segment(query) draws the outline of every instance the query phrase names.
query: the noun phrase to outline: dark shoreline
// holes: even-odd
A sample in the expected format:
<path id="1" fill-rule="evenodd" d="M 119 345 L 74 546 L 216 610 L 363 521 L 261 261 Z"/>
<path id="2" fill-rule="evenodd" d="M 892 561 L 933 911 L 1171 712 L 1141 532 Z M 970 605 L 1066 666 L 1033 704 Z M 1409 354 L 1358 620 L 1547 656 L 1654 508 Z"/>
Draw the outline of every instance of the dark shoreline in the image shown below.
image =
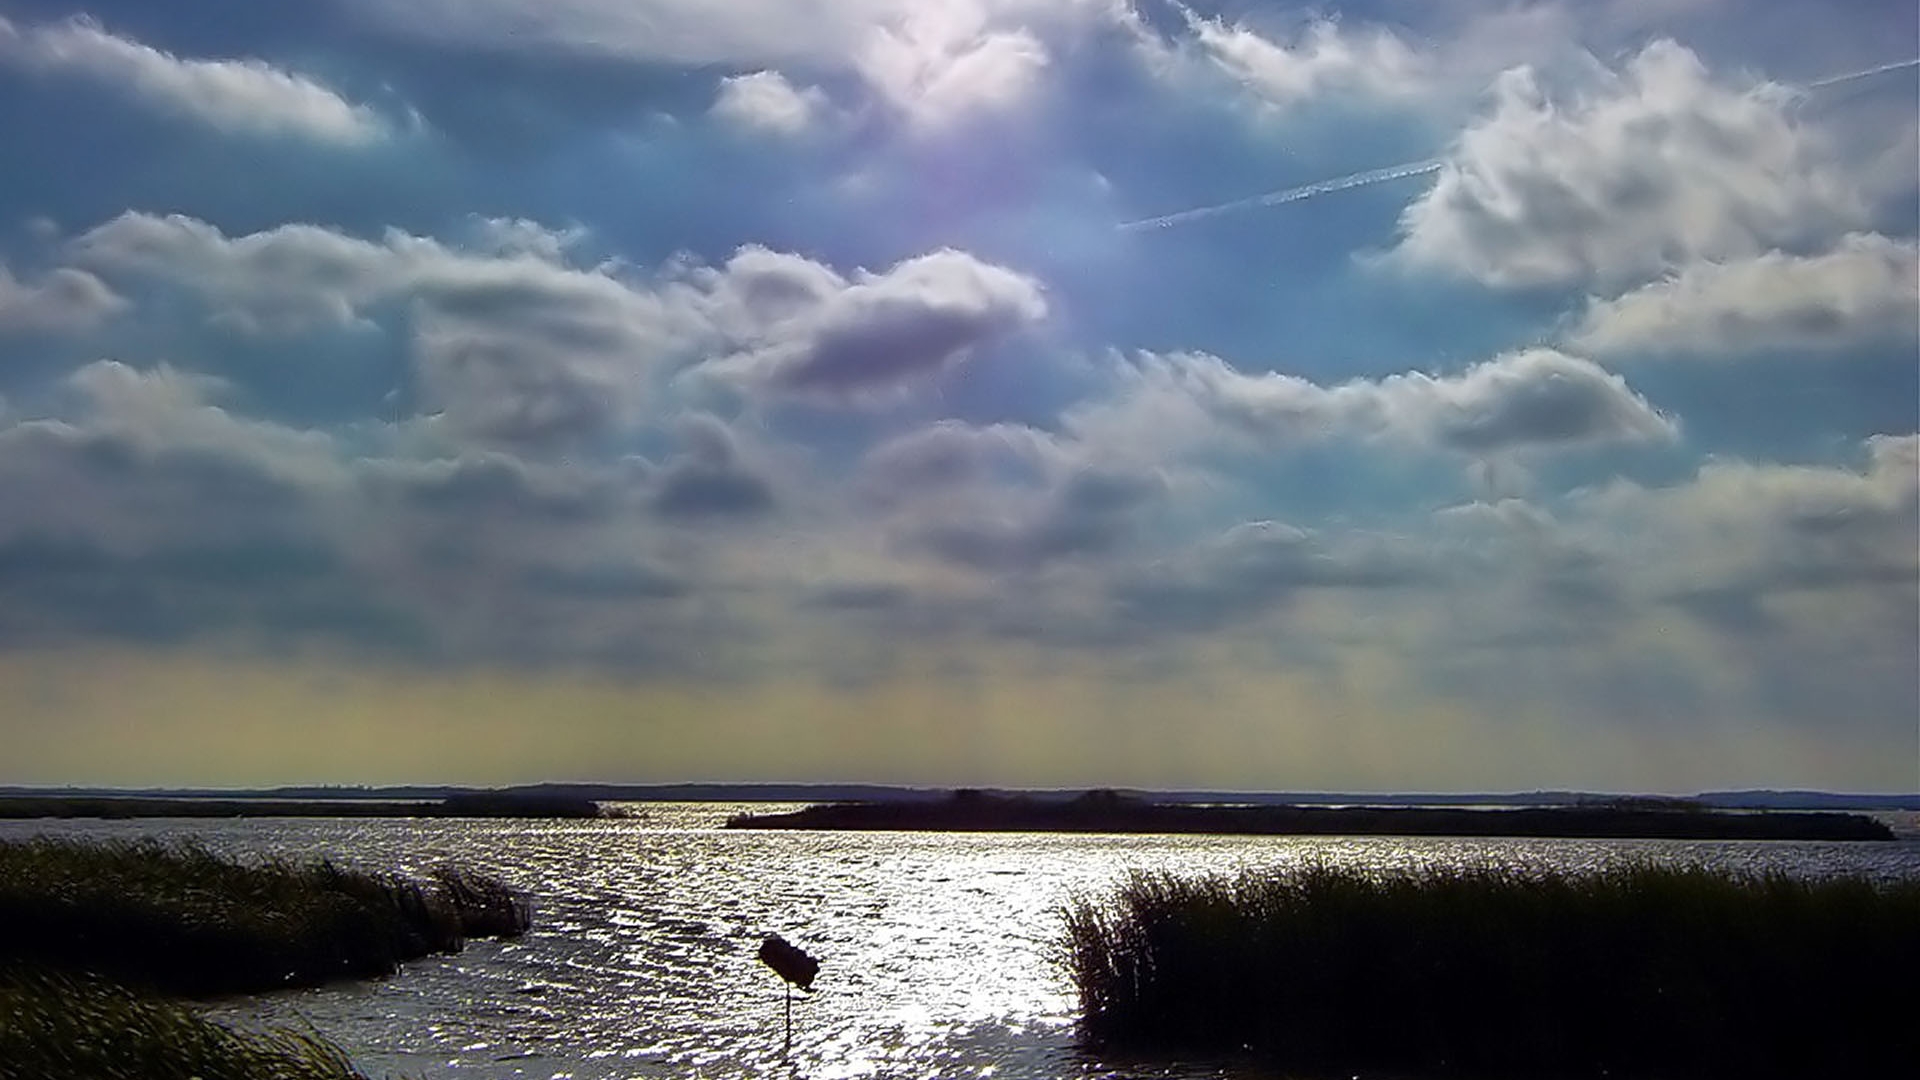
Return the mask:
<path id="1" fill-rule="evenodd" d="M 1887 825 L 1862 814 L 1788 811 L 1732 812 L 1692 808 L 1636 805 L 1521 808 L 1218 806 L 1149 803 L 1107 793 L 1091 793 L 1066 801 L 958 792 L 946 801 L 918 803 L 830 803 L 786 813 L 737 815 L 727 821 L 728 828 L 896 831 L 1039 832 L 1260 835 L 1350 835 L 1842 841 L 1889 841 L 1895 838 Z"/>
<path id="2" fill-rule="evenodd" d="M 189 798 L 134 796 L 0 796 L 0 819 L 93 818 L 97 819 L 287 817 L 404 818 L 520 818 L 587 819 L 610 816 L 597 802 L 578 798 L 510 793 L 471 793 L 434 800 L 402 801 L 335 799 Z"/>

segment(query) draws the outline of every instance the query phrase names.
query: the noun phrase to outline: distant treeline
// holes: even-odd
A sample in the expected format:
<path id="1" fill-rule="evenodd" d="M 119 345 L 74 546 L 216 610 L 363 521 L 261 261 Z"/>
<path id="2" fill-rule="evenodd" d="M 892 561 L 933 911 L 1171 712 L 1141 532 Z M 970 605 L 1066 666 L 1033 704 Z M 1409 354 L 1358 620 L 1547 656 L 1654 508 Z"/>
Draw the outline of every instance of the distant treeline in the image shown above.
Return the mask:
<path id="1" fill-rule="evenodd" d="M 1662 802 L 1682 801 L 1723 809 L 1920 810 L 1920 793 L 1844 793 L 1762 790 L 1708 792 L 1679 798 L 1570 791 L 1403 793 L 1215 791 L 1202 790 L 1125 791 L 1130 796 L 1157 803 L 1180 804 L 1572 807 L 1644 798 Z M 708 783 L 673 784 L 541 783 L 502 788 L 503 793 L 600 801 L 771 802 L 847 802 L 939 801 L 949 793 L 944 789 L 872 784 L 776 783 Z M 476 789 L 446 786 L 394 785 L 390 786 L 293 786 L 251 790 L 177 789 L 26 788 L 0 786 L 0 798 L 27 796 L 311 800 L 435 800 L 476 793 Z M 1039 789 L 990 789 L 989 794 L 1054 799 L 1071 798 L 1075 792 Z"/>
<path id="2" fill-rule="evenodd" d="M 1821 812 L 1727 812 L 1702 809 L 1694 805 L 1638 799 L 1586 806 L 1529 808 L 1222 806 L 1153 803 L 1108 791 L 1094 791 L 1065 801 L 960 790 L 941 802 L 825 803 L 789 813 L 736 815 L 726 823 L 732 829 L 797 829 L 1247 834 L 1274 835 L 1528 836 L 1538 837 L 1868 841 L 1894 839 L 1886 825 L 1862 815 Z"/>
<path id="3" fill-rule="evenodd" d="M 115 819 L 176 817 L 185 818 L 270 817 L 445 818 L 593 818 L 608 815 L 596 801 L 566 796 L 509 792 L 474 792 L 453 795 L 436 801 L 383 801 L 340 799 L 325 800 L 37 795 L 0 798 L 0 818 L 92 818 Z"/>

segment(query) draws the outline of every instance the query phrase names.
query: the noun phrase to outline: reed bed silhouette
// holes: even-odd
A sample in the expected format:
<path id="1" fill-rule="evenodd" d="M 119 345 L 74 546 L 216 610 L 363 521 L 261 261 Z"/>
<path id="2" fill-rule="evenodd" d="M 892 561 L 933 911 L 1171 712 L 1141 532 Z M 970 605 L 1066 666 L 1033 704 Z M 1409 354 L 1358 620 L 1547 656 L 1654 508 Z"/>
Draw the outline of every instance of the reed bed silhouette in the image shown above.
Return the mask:
<path id="1" fill-rule="evenodd" d="M 313 984 L 339 978 L 390 974 L 404 960 L 459 950 L 470 936 L 517 936 L 531 925 L 526 899 L 500 881 L 455 868 L 440 868 L 424 881 L 346 868 L 327 861 L 236 863 L 192 842 L 123 841 L 101 842 L 40 838 L 0 843 L 0 961 L 100 976 L 163 993 L 196 996 Z"/>
<path id="2" fill-rule="evenodd" d="M 205 1018 L 183 1005 L 142 995 L 102 980 L 48 971 L 0 968 L 0 1080 L 367 1080 L 338 1048 L 315 1032 L 284 1028 L 242 1032 Z"/>
<path id="3" fill-rule="evenodd" d="M 1314 864 L 1293 870 L 1206 877 L 1137 873 L 1106 896 L 1076 898 L 1065 907 L 1059 958 L 1078 990 L 1083 1036 L 1095 1045 L 1136 1050 L 1251 1054 L 1283 1069 L 1325 1074 L 1377 1069 L 1424 1076 L 1756 1078 L 1896 1074 L 1920 1059 L 1920 1028 L 1912 1024 L 1914 973 L 1920 971 L 1920 881 L 1815 880 L 1644 865 L 1583 874 L 1484 869 L 1378 874 Z"/>

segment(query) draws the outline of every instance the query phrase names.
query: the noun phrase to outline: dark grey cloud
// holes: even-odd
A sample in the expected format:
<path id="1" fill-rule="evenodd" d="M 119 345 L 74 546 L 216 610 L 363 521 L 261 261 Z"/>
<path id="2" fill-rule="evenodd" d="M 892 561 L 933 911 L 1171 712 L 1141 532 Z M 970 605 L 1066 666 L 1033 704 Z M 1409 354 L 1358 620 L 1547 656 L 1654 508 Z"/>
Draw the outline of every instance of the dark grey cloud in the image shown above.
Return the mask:
<path id="1" fill-rule="evenodd" d="M 654 567 L 637 564 L 604 563 L 581 566 L 538 565 L 527 568 L 520 577 L 525 585 L 535 592 L 556 598 L 621 603 L 636 601 L 675 599 L 687 595 L 690 586 L 683 578 Z"/>
<path id="2" fill-rule="evenodd" d="M 816 266 L 792 266 L 801 279 L 782 283 L 764 266 L 754 280 L 755 289 L 821 297 L 820 301 L 750 328 L 745 349 L 713 366 L 718 372 L 776 392 L 835 402 L 860 402 L 891 393 L 964 357 L 971 349 L 1045 317 L 1048 308 L 1037 280 L 947 248 L 904 261 L 881 273 L 858 271 L 850 281 L 823 279 Z"/>
<path id="3" fill-rule="evenodd" d="M 218 639 L 253 649 L 273 649 L 317 641 L 355 650 L 420 657 L 430 642 L 423 626 L 403 609 L 383 601 L 353 577 L 336 552 L 299 538 L 260 537 L 249 541 L 208 541 L 122 553 L 110 550 L 85 537 L 25 533 L 0 542 L 0 646 L 24 647 L 101 640 L 159 644 Z"/>
<path id="4" fill-rule="evenodd" d="M 661 485 L 651 503 L 658 513 L 670 517 L 727 516 L 760 514 L 774 508 L 774 499 L 770 485 L 762 478 L 737 468 L 689 462 L 671 466 L 664 471 Z"/>
<path id="5" fill-rule="evenodd" d="M 1212 630 L 1272 611 L 1308 590 L 1398 590 L 1439 585 L 1445 570 L 1438 560 L 1390 538 L 1355 534 L 1334 538 L 1279 523 L 1262 521 L 1237 526 L 1208 543 L 1114 579 L 1109 589 L 1123 620 L 1136 626 L 1199 631 Z"/>
<path id="6" fill-rule="evenodd" d="M 982 571 L 1015 572 L 1033 569 L 1057 560 L 1099 555 L 1121 548 L 1134 534 L 1142 510 L 1166 492 L 1165 482 L 1157 475 L 1088 467 L 1073 472 L 1052 489 L 1023 504 L 1016 502 L 969 515 L 936 510 L 914 519 L 903 529 L 904 543 L 909 549 L 928 552 L 945 561 Z"/>
<path id="7" fill-rule="evenodd" d="M 891 506 L 983 484 L 996 484 L 1014 488 L 1037 486 L 1069 456 L 1053 436 L 1032 428 L 1013 424 L 974 425 L 952 420 L 944 420 L 885 441 L 870 449 L 861 462 L 857 485 L 863 496 L 879 506 Z"/>
<path id="8" fill-rule="evenodd" d="M 709 414 L 690 414 L 679 419 L 675 429 L 684 449 L 683 453 L 663 466 L 654 478 L 656 486 L 651 497 L 651 507 L 660 515 L 677 518 L 735 517 L 760 515 L 775 508 L 775 497 L 771 483 L 743 464 L 736 439 L 724 423 Z"/>
<path id="9" fill-rule="evenodd" d="M 511 455 L 495 452 L 474 452 L 451 458 L 425 460 L 373 459 L 360 462 L 356 469 L 371 499 L 396 501 L 410 507 L 476 521 L 501 516 L 544 521 L 585 521 L 603 517 L 617 510 L 618 489 L 608 478 L 580 467 L 535 466 Z"/>
<path id="10" fill-rule="evenodd" d="M 815 587 L 805 592 L 800 599 L 801 607 L 833 611 L 860 612 L 885 612 L 899 609 L 911 603 L 914 597 L 913 590 L 902 584 L 881 582 L 843 582 Z"/>

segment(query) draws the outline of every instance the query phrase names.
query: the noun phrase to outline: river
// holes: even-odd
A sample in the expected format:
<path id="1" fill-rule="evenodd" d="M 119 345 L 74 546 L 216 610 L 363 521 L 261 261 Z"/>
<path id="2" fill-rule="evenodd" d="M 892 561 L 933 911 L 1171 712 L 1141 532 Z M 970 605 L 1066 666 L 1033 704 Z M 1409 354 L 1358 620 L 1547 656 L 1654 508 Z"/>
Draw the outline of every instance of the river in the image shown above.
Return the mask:
<path id="1" fill-rule="evenodd" d="M 243 1025 L 308 1023 L 344 1047 L 371 1076 L 638 1080 L 642 1078 L 991 1078 L 1011 1080 L 1118 1077 L 1249 1080 L 1261 1074 L 1236 1062 L 1128 1062 L 1094 1058 L 1075 1047 L 1072 990 L 1049 957 L 1062 903 L 1076 894 L 1097 894 L 1131 870 L 1222 871 L 1314 861 L 1381 869 L 1490 864 L 1584 870 L 1636 859 L 1798 873 L 1920 878 L 1920 845 L 1909 814 L 1896 823 L 1904 838 L 1887 844 L 1457 839 L 854 833 L 727 831 L 718 826 L 740 805 L 643 804 L 632 818 L 595 821 L 286 819 L 0 822 L 0 838 L 32 834 L 191 837 L 240 858 L 323 857 L 371 868 L 419 871 L 447 861 L 497 874 L 532 895 L 535 929 L 518 941 L 474 941 L 461 954 L 416 961 L 392 978 L 221 1000 L 210 1007 L 216 1017 Z M 783 1047 L 784 984 L 753 958 L 763 934 L 777 931 L 823 961 L 813 994 L 794 995 L 792 1048 Z"/>

